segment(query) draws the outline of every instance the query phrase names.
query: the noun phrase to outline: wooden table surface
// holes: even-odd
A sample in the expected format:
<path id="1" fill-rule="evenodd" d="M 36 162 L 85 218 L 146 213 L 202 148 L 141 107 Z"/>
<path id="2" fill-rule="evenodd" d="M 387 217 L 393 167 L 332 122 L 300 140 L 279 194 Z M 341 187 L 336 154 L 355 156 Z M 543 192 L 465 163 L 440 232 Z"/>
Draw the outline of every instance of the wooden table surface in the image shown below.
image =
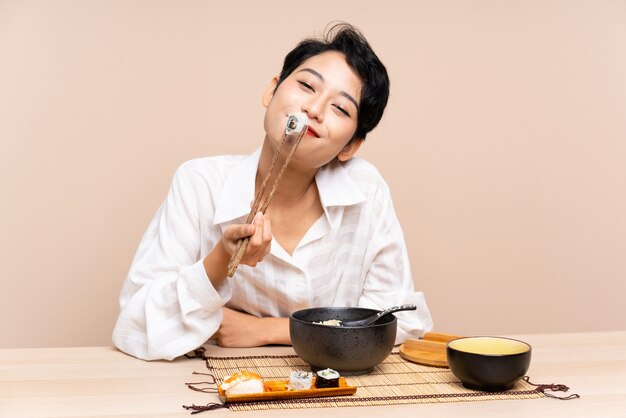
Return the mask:
<path id="1" fill-rule="evenodd" d="M 200 393 L 189 390 L 183 383 L 198 380 L 191 371 L 206 371 L 203 361 L 181 358 L 171 362 L 162 361 L 146 362 L 132 358 L 111 347 L 77 347 L 71 348 L 0 349 L 0 417 L 184 417 L 190 414 L 181 405 L 200 404 L 218 400 L 216 395 Z M 330 417 L 446 417 L 626 417 L 626 331 L 593 333 L 528 335 L 512 336 L 532 344 L 533 352 L 529 375 L 534 383 L 563 383 L 571 388 L 569 393 L 580 393 L 581 399 L 566 401 L 547 398 L 526 400 L 469 402 L 391 406 L 350 407 L 327 409 L 274 410 L 246 412 L 233 412 L 225 409 L 203 412 L 200 417 L 277 417 L 281 416 Z M 266 347 L 250 349 L 231 349 L 209 346 L 206 355 L 220 355 L 293 354 L 292 347 Z"/>

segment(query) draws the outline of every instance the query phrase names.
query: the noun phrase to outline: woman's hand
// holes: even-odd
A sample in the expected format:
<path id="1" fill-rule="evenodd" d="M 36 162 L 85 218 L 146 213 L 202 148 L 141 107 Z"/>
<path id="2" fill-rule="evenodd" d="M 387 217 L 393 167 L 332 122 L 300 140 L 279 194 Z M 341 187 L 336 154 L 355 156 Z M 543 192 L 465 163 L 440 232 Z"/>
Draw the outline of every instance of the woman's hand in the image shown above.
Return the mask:
<path id="1" fill-rule="evenodd" d="M 260 318 L 244 313 L 227 308 L 223 308 L 223 319 L 218 330 L 213 336 L 219 346 L 226 347 L 256 347 L 269 344 L 291 344 L 289 334 L 289 327 L 288 318 Z"/>
<path id="2" fill-rule="evenodd" d="M 270 251 L 272 238 L 270 221 L 260 211 L 254 218 L 252 224 L 232 225 L 226 228 L 221 238 L 210 253 L 204 258 L 203 263 L 207 276 L 215 288 L 220 287 L 226 278 L 227 272 L 227 266 L 240 238 L 251 237 L 241 263 L 255 267 Z"/>
<path id="3" fill-rule="evenodd" d="M 254 218 L 252 224 L 236 225 L 232 225 L 226 228 L 222 236 L 221 242 L 229 256 L 233 254 L 239 240 L 243 238 L 250 237 L 246 251 L 241 263 L 254 267 L 270 252 L 272 236 L 270 220 L 259 211 Z"/>

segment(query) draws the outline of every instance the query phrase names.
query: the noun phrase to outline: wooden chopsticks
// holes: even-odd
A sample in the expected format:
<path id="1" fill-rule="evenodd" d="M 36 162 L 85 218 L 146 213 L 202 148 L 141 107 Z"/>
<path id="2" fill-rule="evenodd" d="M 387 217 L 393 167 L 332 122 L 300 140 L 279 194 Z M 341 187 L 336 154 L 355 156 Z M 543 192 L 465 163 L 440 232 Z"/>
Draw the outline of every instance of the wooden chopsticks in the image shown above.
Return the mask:
<path id="1" fill-rule="evenodd" d="M 300 142 L 307 130 L 307 123 L 306 116 L 300 116 L 304 118 L 304 124 L 299 132 L 293 132 L 296 128 L 298 124 L 297 116 L 290 115 L 287 122 L 287 126 L 278 147 L 275 152 L 270 168 L 264 178 L 252 204 L 252 208 L 246 220 L 246 224 L 251 224 L 257 212 L 265 213 L 279 184 L 281 178 L 289 162 Z M 232 277 L 246 252 L 250 237 L 247 237 L 239 240 L 227 267 L 227 273 L 228 277 Z M 270 192 L 266 195 L 265 193 L 267 184 L 273 173 L 279 155 L 287 143 L 293 143 L 290 150 L 273 182 Z"/>

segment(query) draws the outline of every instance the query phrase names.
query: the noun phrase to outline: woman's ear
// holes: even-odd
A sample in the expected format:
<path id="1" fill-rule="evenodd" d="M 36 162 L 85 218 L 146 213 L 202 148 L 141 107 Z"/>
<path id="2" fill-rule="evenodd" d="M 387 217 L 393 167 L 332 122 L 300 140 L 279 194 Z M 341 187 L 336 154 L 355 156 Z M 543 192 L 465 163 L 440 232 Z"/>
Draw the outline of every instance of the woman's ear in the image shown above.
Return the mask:
<path id="1" fill-rule="evenodd" d="M 353 157 L 363 143 L 363 139 L 356 138 L 358 139 L 352 139 L 342 150 L 337 156 L 338 160 L 343 162 L 347 161 Z"/>
<path id="2" fill-rule="evenodd" d="M 278 76 L 274 76 L 270 82 L 264 93 L 262 97 L 262 102 L 264 107 L 267 108 L 270 102 L 274 95 L 275 90 L 278 84 L 279 77 Z"/>

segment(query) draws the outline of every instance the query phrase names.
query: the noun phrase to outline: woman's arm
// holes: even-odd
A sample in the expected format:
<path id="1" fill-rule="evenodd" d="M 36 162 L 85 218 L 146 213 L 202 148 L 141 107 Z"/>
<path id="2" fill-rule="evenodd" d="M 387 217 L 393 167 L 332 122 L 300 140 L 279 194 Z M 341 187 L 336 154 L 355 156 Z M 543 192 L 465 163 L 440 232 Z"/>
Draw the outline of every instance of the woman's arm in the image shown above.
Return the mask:
<path id="1" fill-rule="evenodd" d="M 271 344 L 275 344 L 290 345 L 289 322 L 288 318 L 277 318 L 271 317 L 265 318 L 261 318 L 227 308 L 223 308 L 223 318 L 220 327 L 213 337 L 216 341 L 218 345 L 225 347 L 254 347 Z"/>
<path id="2" fill-rule="evenodd" d="M 397 312 L 393 314 L 398 318 L 398 330 L 396 338 L 396 344 L 400 344 L 408 338 L 418 338 L 432 329 L 433 325 L 432 319 L 423 294 L 415 291 L 407 249 L 402 230 L 394 210 L 389 190 L 385 183 L 381 183 L 375 198 L 379 212 L 375 215 L 376 223 L 374 227 L 366 258 L 368 267 L 361 296 L 358 303 L 359 306 L 382 310 L 393 306 L 405 304 L 415 304 L 418 308 L 414 311 Z"/>
<path id="3" fill-rule="evenodd" d="M 210 196 L 191 161 L 182 165 L 177 171 L 164 201 L 158 209 L 141 241 L 120 294 L 120 313 L 113 334 L 113 342 L 121 351 L 145 360 L 166 359 L 170 360 L 196 348 L 205 342 L 218 329 L 222 316 L 221 308 L 231 297 L 229 285 L 213 286 L 208 278 L 203 261 L 200 257 L 202 240 L 219 242 L 219 236 L 202 236 L 201 224 L 209 221 L 199 215 L 210 216 L 206 209 L 199 207 L 201 202 L 210 201 Z"/>
<path id="4" fill-rule="evenodd" d="M 255 217 L 253 225 L 231 225 L 222 233 L 220 226 L 210 227 L 212 214 L 211 197 L 205 181 L 198 173 L 205 166 L 195 167 L 192 161 L 182 165 L 177 171 L 166 198 L 152 220 L 140 244 L 120 294 L 120 313 L 113 334 L 113 342 L 121 350 L 136 357 L 148 360 L 161 359 L 171 360 L 200 346 L 216 332 L 222 320 L 222 308 L 231 297 L 231 290 L 226 280 L 226 267 L 239 238 L 251 236 L 250 243 L 242 263 L 254 266 L 269 252 L 271 240 L 271 225 L 260 213 Z M 201 258 L 201 243 L 214 243 L 206 257 Z"/>

